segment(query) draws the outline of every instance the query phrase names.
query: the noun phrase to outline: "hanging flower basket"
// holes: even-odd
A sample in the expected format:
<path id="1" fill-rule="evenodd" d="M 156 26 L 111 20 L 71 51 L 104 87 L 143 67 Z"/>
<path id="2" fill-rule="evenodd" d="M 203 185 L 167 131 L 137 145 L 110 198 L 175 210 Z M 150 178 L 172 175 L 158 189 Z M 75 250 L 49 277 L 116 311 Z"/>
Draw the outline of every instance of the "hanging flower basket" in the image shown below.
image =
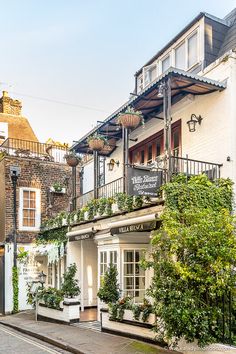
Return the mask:
<path id="1" fill-rule="evenodd" d="M 67 154 L 66 153 L 65 157 L 67 164 L 71 167 L 75 167 L 81 162 L 81 158 L 76 155 L 76 154 L 72 152 Z"/>
<path id="2" fill-rule="evenodd" d="M 119 117 L 118 115 L 118 120 L 117 122 L 125 128 L 136 128 L 141 122 L 143 125 L 144 121 L 143 118 L 142 113 L 138 111 L 134 111 L 134 109 L 129 107 L 128 107 L 126 111 L 124 113 L 120 113 Z"/>
<path id="3" fill-rule="evenodd" d="M 101 135 L 97 134 L 92 135 L 94 136 L 89 137 L 87 141 L 90 149 L 94 151 L 98 151 L 102 150 L 107 142 L 105 137 Z"/>

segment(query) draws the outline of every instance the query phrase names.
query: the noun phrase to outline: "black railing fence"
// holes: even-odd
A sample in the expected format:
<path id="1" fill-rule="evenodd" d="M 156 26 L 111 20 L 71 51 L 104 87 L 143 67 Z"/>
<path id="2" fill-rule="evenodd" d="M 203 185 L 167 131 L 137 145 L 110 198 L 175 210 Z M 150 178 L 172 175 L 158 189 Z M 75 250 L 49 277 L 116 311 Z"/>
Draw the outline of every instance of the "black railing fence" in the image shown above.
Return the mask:
<path id="1" fill-rule="evenodd" d="M 221 316 L 220 316 L 218 321 L 218 325 L 220 329 L 219 340 L 223 343 L 236 346 L 236 297 L 235 292 L 228 292 L 223 295 L 222 298 L 218 299 L 218 303 L 220 304 L 221 310 Z"/>
<path id="2" fill-rule="evenodd" d="M 123 191 L 123 177 L 120 178 L 115 180 L 98 188 L 98 196 L 99 198 L 104 197 L 109 198 L 114 196 L 118 193 L 122 193 Z"/>
<path id="3" fill-rule="evenodd" d="M 0 145 L 0 152 L 4 152 L 8 155 L 19 157 L 25 157 L 41 159 L 42 160 L 55 162 L 60 163 L 66 163 L 65 159 L 64 157 L 68 150 L 66 147 L 62 146 L 55 145 L 18 139 L 8 138 Z"/>
<path id="4" fill-rule="evenodd" d="M 219 178 L 220 178 L 220 167 L 223 165 L 204 161 L 190 159 L 187 157 L 185 158 L 176 156 L 172 156 L 170 160 L 170 170 L 171 174 L 177 174 L 182 173 L 186 175 L 186 176 L 190 176 L 202 174 L 206 174 L 207 175 L 209 179 L 213 180 Z"/>

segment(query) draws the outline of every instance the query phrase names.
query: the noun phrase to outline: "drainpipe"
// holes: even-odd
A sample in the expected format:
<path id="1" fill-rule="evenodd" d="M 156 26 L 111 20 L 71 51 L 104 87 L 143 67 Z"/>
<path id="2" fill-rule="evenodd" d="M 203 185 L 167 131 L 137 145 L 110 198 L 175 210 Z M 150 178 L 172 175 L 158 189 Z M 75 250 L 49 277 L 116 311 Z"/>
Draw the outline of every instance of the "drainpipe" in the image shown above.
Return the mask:
<path id="1" fill-rule="evenodd" d="M 124 160 L 123 167 L 123 180 L 124 178 L 123 187 L 123 192 L 126 193 L 127 193 L 128 187 L 128 174 L 129 156 L 129 129 L 123 127 L 122 129 L 123 141 L 123 162 Z"/>

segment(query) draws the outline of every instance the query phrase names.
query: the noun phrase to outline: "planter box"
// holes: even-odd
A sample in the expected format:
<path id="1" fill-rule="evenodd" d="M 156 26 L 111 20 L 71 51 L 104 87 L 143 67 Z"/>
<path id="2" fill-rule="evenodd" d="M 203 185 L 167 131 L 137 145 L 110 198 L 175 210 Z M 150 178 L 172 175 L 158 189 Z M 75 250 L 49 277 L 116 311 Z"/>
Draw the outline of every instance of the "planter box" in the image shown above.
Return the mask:
<path id="1" fill-rule="evenodd" d="M 58 194 L 65 194 L 66 192 L 66 188 L 63 187 L 60 191 L 55 190 L 55 188 L 54 187 L 50 187 L 50 192 Z"/>
<path id="2" fill-rule="evenodd" d="M 54 322 L 68 324 L 72 323 L 79 322 L 80 316 L 80 304 L 78 300 L 79 299 L 64 299 L 64 301 L 62 301 L 60 305 L 60 309 L 56 309 L 48 308 L 45 304 L 40 302 L 37 307 L 37 319 L 42 320 Z"/>
<path id="3" fill-rule="evenodd" d="M 146 322 L 143 322 L 141 318 L 142 318 L 142 312 L 140 315 L 140 320 L 135 320 L 134 317 L 133 312 L 130 310 L 125 310 L 125 311 L 124 315 L 123 320 L 129 321 L 142 324 L 149 324 L 153 325 L 155 322 L 155 316 L 154 314 L 150 314 Z"/>
<path id="4" fill-rule="evenodd" d="M 140 321 L 133 320 L 133 313 L 129 310 L 125 310 L 124 318 L 122 322 L 110 320 L 110 314 L 105 310 L 101 310 L 101 327 L 104 332 L 119 334 L 125 336 L 151 342 L 155 341 L 155 334 L 152 330 L 152 324 L 150 324 L 155 322 L 155 317 L 152 313 L 150 316 L 149 321 L 144 323 Z"/>

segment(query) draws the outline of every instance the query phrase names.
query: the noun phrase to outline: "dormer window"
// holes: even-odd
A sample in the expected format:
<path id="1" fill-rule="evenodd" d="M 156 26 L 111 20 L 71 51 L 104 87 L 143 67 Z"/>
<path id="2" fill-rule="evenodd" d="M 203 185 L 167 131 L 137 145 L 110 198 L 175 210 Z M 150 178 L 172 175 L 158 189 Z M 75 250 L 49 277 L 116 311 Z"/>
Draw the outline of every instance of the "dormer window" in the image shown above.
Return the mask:
<path id="1" fill-rule="evenodd" d="M 162 73 L 169 69 L 170 65 L 171 67 L 170 62 L 170 55 L 169 55 L 162 60 L 162 65 L 161 63 L 162 67 Z"/>
<path id="2" fill-rule="evenodd" d="M 186 66 L 185 63 L 186 59 L 185 50 L 185 42 L 182 42 L 175 50 L 175 66 L 177 69 L 181 69 L 184 70 Z"/>
<path id="3" fill-rule="evenodd" d="M 157 74 L 156 65 L 151 65 L 144 68 L 144 85 L 145 87 L 149 84 L 156 78 Z"/>
<path id="4" fill-rule="evenodd" d="M 188 68 L 190 68 L 195 65 L 198 61 L 198 36 L 196 31 L 193 35 L 188 38 Z"/>

